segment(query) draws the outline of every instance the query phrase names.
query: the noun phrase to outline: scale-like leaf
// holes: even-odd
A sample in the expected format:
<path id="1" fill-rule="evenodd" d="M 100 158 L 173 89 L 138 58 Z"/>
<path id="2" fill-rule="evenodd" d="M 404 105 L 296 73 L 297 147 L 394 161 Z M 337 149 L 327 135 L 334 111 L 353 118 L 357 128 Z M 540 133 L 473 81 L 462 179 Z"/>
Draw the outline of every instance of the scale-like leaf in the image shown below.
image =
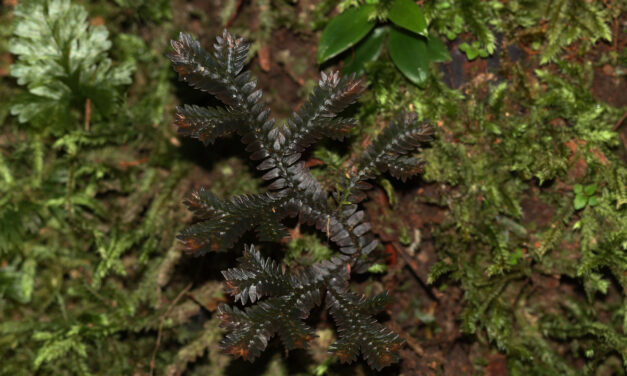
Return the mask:
<path id="1" fill-rule="evenodd" d="M 229 112 L 220 108 L 205 108 L 194 105 L 185 105 L 177 107 L 175 123 L 178 127 L 179 134 L 198 139 L 206 144 L 213 143 L 216 138 L 227 136 L 233 132 L 237 132 L 241 133 L 245 128 L 245 117 L 235 112 Z"/>
<path id="2" fill-rule="evenodd" d="M 327 295 L 327 306 L 338 328 L 339 340 L 330 346 L 329 351 L 335 354 L 343 362 L 352 363 L 356 358 L 360 351 L 370 366 L 377 370 L 389 365 L 398 361 L 398 351 L 404 342 L 397 334 L 379 324 L 371 315 L 374 309 L 382 308 L 388 300 L 383 296 L 379 296 L 372 299 L 365 299 L 350 291 L 347 286 L 339 282 L 332 283 Z"/>
<path id="3" fill-rule="evenodd" d="M 274 261 L 270 259 L 264 259 L 256 249 L 252 246 L 245 250 L 243 256 L 238 259 L 239 267 L 225 270 L 222 273 L 226 281 L 226 292 L 234 296 L 236 301 L 239 300 L 245 305 L 249 299 L 252 304 L 263 296 L 274 295 L 280 295 L 288 293 L 291 286 L 284 270 Z"/>
<path id="4" fill-rule="evenodd" d="M 350 76 L 340 78 L 339 73 L 335 72 L 328 75 L 323 73 L 318 85 L 308 99 L 303 105 L 298 113 L 294 113 L 288 122 L 288 134 L 285 142 L 288 152 L 300 153 L 324 135 L 336 138 L 340 138 L 347 134 L 355 123 L 354 119 L 337 118 L 337 115 L 350 105 L 354 103 L 363 90 L 359 81 Z"/>
<path id="5" fill-rule="evenodd" d="M 216 96 L 223 102 L 227 104 L 234 104 L 233 94 L 231 90 L 228 86 L 228 80 L 232 78 L 231 76 L 226 76 L 228 71 L 221 65 L 216 62 L 214 56 L 211 55 L 201 47 L 200 43 L 188 34 L 180 33 L 179 40 L 171 41 L 173 52 L 169 53 L 168 56 L 172 62 L 174 68 L 178 74 L 180 80 L 186 82 L 193 87 Z"/>
<path id="6" fill-rule="evenodd" d="M 278 240 L 287 234 L 279 221 L 287 214 L 280 203 L 273 197 L 267 194 L 238 196 L 229 201 L 222 201 L 206 190 L 197 191 L 187 203 L 201 221 L 184 229 L 178 237 L 183 243 L 189 252 L 202 253 L 209 251 L 224 251 L 232 247 L 246 231 L 258 226 L 262 223 L 266 223 L 266 228 L 274 227 L 277 238 L 267 240 Z M 268 233 L 263 234 L 268 237 Z"/>

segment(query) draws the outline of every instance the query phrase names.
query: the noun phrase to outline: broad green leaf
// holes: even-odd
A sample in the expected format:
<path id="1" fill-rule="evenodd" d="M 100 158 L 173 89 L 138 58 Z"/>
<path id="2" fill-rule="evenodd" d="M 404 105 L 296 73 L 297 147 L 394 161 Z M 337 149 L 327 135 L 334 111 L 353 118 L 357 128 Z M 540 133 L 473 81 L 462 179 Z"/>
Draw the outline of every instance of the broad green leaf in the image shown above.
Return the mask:
<path id="1" fill-rule="evenodd" d="M 581 194 L 583 190 L 583 186 L 580 184 L 575 184 L 573 187 L 574 192 L 577 194 Z"/>
<path id="2" fill-rule="evenodd" d="M 420 7 L 411 0 L 395 0 L 388 14 L 388 18 L 395 24 L 400 27 L 424 36 L 428 36 L 427 23 Z"/>
<path id="3" fill-rule="evenodd" d="M 585 207 L 587 202 L 587 198 L 585 196 L 581 195 L 576 195 L 574 201 L 574 208 L 577 210 L 579 210 Z"/>
<path id="4" fill-rule="evenodd" d="M 414 35 L 409 32 L 396 28 L 391 28 L 388 43 L 389 52 L 393 61 L 402 73 L 411 81 L 420 87 L 424 87 L 429 73 L 429 62 L 427 50 L 427 45 L 424 38 Z"/>
<path id="5" fill-rule="evenodd" d="M 342 74 L 349 74 L 354 73 L 358 75 L 362 74 L 366 63 L 374 61 L 378 58 L 382 49 L 388 29 L 387 27 L 377 27 L 369 35 L 357 44 L 351 57 L 346 59 L 346 62 L 342 69 Z"/>
<path id="6" fill-rule="evenodd" d="M 333 19 L 326 27 L 323 32 L 318 46 L 317 59 L 319 64 L 337 55 L 343 51 L 359 42 L 374 26 L 375 22 L 368 19 L 375 9 L 374 5 L 367 4 L 359 7 L 350 8 L 346 10 Z"/>
<path id="7" fill-rule="evenodd" d="M 590 184 L 585 187 L 584 191 L 587 196 L 592 196 L 596 191 L 596 187 L 594 184 Z"/>
<path id="8" fill-rule="evenodd" d="M 429 61 L 434 62 L 441 62 L 450 61 L 451 57 L 449 51 L 444 43 L 438 38 L 434 36 L 428 36 L 427 48 L 429 56 Z"/>
<path id="9" fill-rule="evenodd" d="M 593 196 L 588 199 L 588 203 L 592 208 L 592 206 L 596 206 L 598 202 L 596 196 Z"/>

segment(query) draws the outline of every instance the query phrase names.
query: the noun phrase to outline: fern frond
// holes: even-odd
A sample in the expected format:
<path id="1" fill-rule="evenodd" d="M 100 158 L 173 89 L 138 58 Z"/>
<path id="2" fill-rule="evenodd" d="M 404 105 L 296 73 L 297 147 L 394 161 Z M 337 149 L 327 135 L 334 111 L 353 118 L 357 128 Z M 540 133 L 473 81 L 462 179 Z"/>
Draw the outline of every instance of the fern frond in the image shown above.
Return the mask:
<path id="1" fill-rule="evenodd" d="M 340 139 L 347 134 L 355 123 L 354 119 L 337 117 L 344 109 L 356 101 L 363 89 L 359 81 L 354 79 L 354 75 L 340 78 L 338 71 L 327 75 L 322 71 L 318 85 L 298 113 L 294 113 L 288 122 L 286 131 L 287 135 L 286 147 L 287 151 L 301 152 L 323 136 L 327 136 Z"/>
<path id="2" fill-rule="evenodd" d="M 385 167 L 390 174 L 395 178 L 404 181 L 408 178 L 414 176 L 421 171 L 421 168 L 424 161 L 421 158 L 404 156 L 400 156 L 392 163 L 388 163 Z"/>
<path id="3" fill-rule="evenodd" d="M 217 138 L 227 136 L 234 132 L 241 133 L 245 128 L 245 117 L 235 112 L 230 112 L 220 108 L 205 108 L 194 105 L 185 105 L 177 107 L 175 123 L 178 127 L 178 133 L 182 135 L 198 139 L 206 144 L 213 143 Z"/>
<path id="4" fill-rule="evenodd" d="M 380 309 L 388 302 L 387 295 L 382 295 L 369 299 L 365 299 L 350 291 L 346 283 L 333 277 L 327 293 L 327 306 L 338 328 L 339 340 L 331 345 L 329 350 L 337 355 L 341 361 L 350 363 L 355 360 L 360 351 L 370 366 L 375 369 L 379 370 L 384 367 L 398 361 L 397 352 L 404 342 L 397 334 L 379 324 L 371 315 Z"/>
<path id="5" fill-rule="evenodd" d="M 241 357 L 247 360 L 252 361 L 265 349 L 269 340 L 277 332 L 288 351 L 299 348 L 307 348 L 308 342 L 316 336 L 313 329 L 302 322 L 299 309 L 294 307 L 294 303 L 301 297 L 306 299 L 310 296 L 315 295 L 316 291 L 308 291 L 301 294 L 288 297 L 273 298 L 260 302 L 254 306 L 241 310 L 236 307 L 231 307 L 223 305 L 218 308 L 218 316 L 222 321 L 222 326 L 229 330 L 221 344 L 225 351 L 237 357 Z"/>
<path id="6" fill-rule="evenodd" d="M 361 352 L 372 367 L 379 369 L 397 360 L 395 352 L 403 342 L 396 335 L 379 324 L 371 317 L 389 301 L 386 293 L 369 299 L 353 294 L 347 286 L 351 270 L 365 270 L 366 262 L 360 257 L 370 253 L 379 244 L 372 234 L 364 211 L 344 200 L 327 201 L 328 192 L 312 175 L 301 158 L 305 149 L 323 136 L 342 138 L 356 122 L 352 119 L 337 116 L 355 101 L 363 89 L 354 77 L 340 78 L 339 73 L 323 74 L 318 86 L 300 110 L 284 126 L 275 126 L 255 80 L 251 79 L 250 72 L 241 72 L 247 49 L 243 41 L 225 32 L 217 41 L 212 55 L 203 50 L 198 43 L 185 34 L 172 43 L 175 51 L 170 56 L 181 79 L 200 89 L 215 95 L 227 105 L 226 109 L 205 109 L 195 106 L 178 107 L 177 122 L 181 133 L 197 138 L 206 143 L 233 132 L 240 134 L 251 159 L 260 161 L 256 169 L 264 172 L 263 179 L 268 182 L 268 193 L 252 196 L 244 195 L 224 202 L 202 188 L 187 203 L 199 222 L 184 230 L 179 237 L 190 251 L 226 250 L 234 245 L 246 231 L 255 228 L 261 240 L 276 240 L 287 234 L 280 221 L 287 216 L 299 216 L 302 223 L 314 225 L 339 247 L 340 256 L 298 270 L 287 270 L 272 260 L 263 258 L 253 247 L 244 251 L 238 266 L 224 271 L 226 291 L 244 304 L 249 301 L 255 305 L 242 309 L 225 306 L 219 307 L 219 316 L 228 333 L 222 344 L 226 351 L 237 357 L 253 360 L 265 349 L 270 338 L 277 333 L 288 350 L 305 347 L 316 333 L 302 321 L 314 306 L 321 304 L 321 295 L 327 291 L 327 305 L 340 327 L 340 339 L 334 348 L 342 361 L 351 361 Z M 366 183 L 362 181 L 380 171 L 390 170 L 394 176 L 405 178 L 416 173 L 419 159 L 404 156 L 426 141 L 430 132 L 425 124 L 416 124 L 415 115 L 406 115 L 383 132 L 368 150 L 349 182 L 349 188 L 364 188 Z"/>
<path id="7" fill-rule="evenodd" d="M 242 71 L 249 49 L 249 44 L 242 38 L 235 37 L 223 29 L 222 37 L 218 36 L 213 46 L 214 48 L 214 58 L 220 70 L 230 77 L 235 77 Z"/>
<path id="8" fill-rule="evenodd" d="M 259 356 L 262 351 L 266 348 L 269 341 L 276 331 L 275 322 L 265 318 L 274 316 L 275 312 L 271 310 L 266 311 L 267 303 L 264 305 L 259 305 L 243 310 L 225 305 L 218 306 L 218 316 L 221 321 L 221 327 L 226 328 L 229 332 L 224 338 L 221 344 L 223 349 L 235 357 L 241 357 L 247 360 L 252 361 Z"/>
<path id="9" fill-rule="evenodd" d="M 420 158 L 401 158 L 405 154 L 419 149 L 420 145 L 429 141 L 433 132 L 432 128 L 425 122 L 416 122 L 416 113 L 408 113 L 402 115 L 388 126 L 382 132 L 368 148 L 362 157 L 353 168 L 353 172 L 347 180 L 346 191 L 350 193 L 351 201 L 358 202 L 357 193 L 352 190 L 360 187 L 364 180 L 372 178 L 379 173 L 390 170 L 394 177 L 399 177 L 403 180 L 419 171 Z M 410 163 L 417 163 L 412 167 Z"/>
<path id="10" fill-rule="evenodd" d="M 172 41 L 171 45 L 174 51 L 168 54 L 181 81 L 187 82 L 190 86 L 209 93 L 217 97 L 227 105 L 234 105 L 236 97 L 230 82 L 243 67 L 242 56 L 245 58 L 249 47 L 242 38 L 234 38 L 225 31 L 223 35 L 214 46 L 215 51 L 212 56 L 201 46 L 199 42 L 188 34 L 180 33 L 179 40 Z"/>
<path id="11" fill-rule="evenodd" d="M 200 221 L 182 231 L 178 237 L 183 243 L 188 251 L 198 253 L 204 253 L 208 251 L 225 251 L 234 245 L 244 233 L 254 227 L 262 226 L 263 231 L 261 235 L 267 240 L 278 240 L 288 235 L 283 225 L 279 222 L 285 215 L 284 205 L 277 202 L 275 198 L 267 194 L 253 195 L 245 195 L 236 197 L 229 201 L 222 201 L 210 192 L 201 187 L 186 203 Z"/>
<path id="12" fill-rule="evenodd" d="M 291 286 L 285 273 L 285 269 L 283 269 L 274 261 L 270 259 L 263 259 L 260 253 L 252 246 L 249 248 L 245 249 L 243 256 L 238 259 L 239 267 L 228 269 L 222 272 L 225 279 L 226 292 L 235 297 L 235 301 L 240 300 L 242 304 L 246 304 L 248 299 L 253 303 L 264 296 L 275 295 L 282 295 L 287 293 Z"/>
<path id="13" fill-rule="evenodd" d="M 285 296 L 269 298 L 243 310 L 225 305 L 221 305 L 218 310 L 218 316 L 222 322 L 222 326 L 229 330 L 222 343 L 222 347 L 230 354 L 252 361 L 265 349 L 269 340 L 274 334 L 278 333 L 287 350 L 292 350 L 298 348 L 306 348 L 309 341 L 315 337 L 315 331 L 301 321 L 309 315 L 309 310 L 320 303 L 321 297 L 319 289 L 302 289 Z"/>
<path id="14" fill-rule="evenodd" d="M 403 115 L 386 127 L 383 131 L 369 147 L 359 165 L 358 169 L 364 176 L 373 173 L 375 168 L 385 171 L 403 155 L 408 153 L 417 149 L 424 143 L 430 141 L 433 130 L 425 123 L 417 123 L 415 113 L 408 113 Z"/>

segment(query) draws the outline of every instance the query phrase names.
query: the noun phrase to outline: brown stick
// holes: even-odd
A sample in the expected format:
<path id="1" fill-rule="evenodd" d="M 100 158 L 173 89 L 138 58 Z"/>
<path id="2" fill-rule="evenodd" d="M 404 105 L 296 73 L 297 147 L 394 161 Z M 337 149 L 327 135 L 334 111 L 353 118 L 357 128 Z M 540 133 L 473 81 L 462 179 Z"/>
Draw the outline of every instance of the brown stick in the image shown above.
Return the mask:
<path id="1" fill-rule="evenodd" d="M 618 129 L 626 118 L 627 118 L 627 113 L 626 111 L 623 115 L 614 126 L 612 129 L 614 131 L 618 130 Z"/>
<path id="2" fill-rule="evenodd" d="M 226 28 L 230 28 L 237 16 L 239 12 L 239 10 L 242 4 L 242 0 L 238 0 L 238 1 L 235 8 L 233 12 L 229 18 L 225 26 Z"/>
<path id="3" fill-rule="evenodd" d="M 87 133 L 90 129 L 90 125 L 91 107 L 91 102 L 90 98 L 88 98 L 86 99 L 85 108 L 85 119 L 84 123 L 85 131 L 87 131 Z"/>
<path id="4" fill-rule="evenodd" d="M 132 161 L 122 161 L 118 162 L 118 166 L 121 167 L 126 167 L 137 166 L 144 163 L 148 161 L 150 159 L 147 157 L 145 157 L 138 160 Z"/>
<path id="5" fill-rule="evenodd" d="M 190 290 L 193 284 L 189 283 L 177 296 L 172 302 L 166 311 L 161 317 L 159 326 L 157 339 L 150 364 L 150 375 L 153 375 L 156 357 L 157 352 L 160 345 L 162 334 L 163 325 L 167 316 L 168 316 L 173 308 L 182 297 L 184 295 Z"/>
<path id="6" fill-rule="evenodd" d="M 409 268 L 416 279 L 429 296 L 429 297 L 435 301 L 439 301 L 438 297 L 434 293 L 431 288 L 420 276 L 418 272 L 416 263 L 406 252 L 404 248 L 397 242 L 393 242 L 394 247 L 396 248 L 398 252 L 401 256 L 405 263 Z"/>
<path id="7" fill-rule="evenodd" d="M 416 340 L 409 335 L 401 328 L 399 324 L 398 324 L 392 320 L 386 325 L 395 332 L 401 337 L 405 340 L 408 345 L 418 356 L 422 357 L 424 354 L 424 350 Z"/>

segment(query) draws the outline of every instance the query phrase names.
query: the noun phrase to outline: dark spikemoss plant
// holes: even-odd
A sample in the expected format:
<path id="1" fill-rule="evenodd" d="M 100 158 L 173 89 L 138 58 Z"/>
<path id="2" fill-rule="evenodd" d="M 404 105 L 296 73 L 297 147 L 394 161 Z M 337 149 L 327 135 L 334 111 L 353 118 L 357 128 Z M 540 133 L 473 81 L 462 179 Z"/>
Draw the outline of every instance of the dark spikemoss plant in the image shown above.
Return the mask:
<path id="1" fill-rule="evenodd" d="M 265 349 L 270 338 L 277 332 L 287 349 L 305 348 L 315 335 L 314 329 L 304 323 L 311 309 L 326 300 L 326 305 L 338 327 L 339 339 L 328 349 L 344 362 L 352 362 L 361 352 L 371 367 L 380 369 L 398 360 L 397 352 L 403 343 L 399 336 L 378 323 L 372 316 L 390 301 L 386 292 L 369 299 L 353 292 L 349 288 L 350 272 L 364 272 L 371 264 L 369 255 L 377 246 L 365 214 L 357 205 L 368 185 L 364 181 L 386 171 L 398 178 L 404 179 L 418 172 L 421 160 L 412 154 L 431 136 L 429 125 L 417 122 L 414 114 L 405 114 L 385 129 L 345 174 L 335 190 L 330 193 L 312 176 L 301 157 L 305 149 L 324 136 L 341 139 L 355 123 L 355 119 L 338 116 L 346 107 L 354 103 L 363 89 L 353 77 L 340 77 L 338 73 L 324 74 L 306 103 L 283 126 L 275 124 L 250 72 L 242 72 L 249 44 L 225 31 L 217 40 L 212 53 L 207 53 L 195 39 L 183 33 L 172 45 L 174 50 L 169 56 L 180 79 L 195 88 L 213 94 L 225 104 L 226 108 L 207 108 L 187 105 L 177 108 L 176 123 L 180 133 L 210 143 L 219 137 L 234 133 L 240 134 L 252 160 L 260 161 L 256 169 L 265 172 L 263 179 L 269 181 L 268 192 L 256 195 L 245 195 L 222 201 L 204 188 L 196 192 L 186 203 L 196 216 L 197 222 L 184 230 L 179 237 L 189 252 L 225 251 L 232 247 L 246 231 L 254 228 L 262 241 L 276 241 L 288 235 L 281 219 L 298 216 L 302 223 L 313 224 L 338 246 L 338 255 L 309 267 L 289 269 L 262 255 L 252 246 L 245 249 L 237 267 L 224 271 L 227 291 L 243 304 L 256 303 L 243 309 L 222 305 L 219 309 L 219 318 L 228 332 L 222 343 L 224 349 L 235 356 L 252 361 Z"/>

